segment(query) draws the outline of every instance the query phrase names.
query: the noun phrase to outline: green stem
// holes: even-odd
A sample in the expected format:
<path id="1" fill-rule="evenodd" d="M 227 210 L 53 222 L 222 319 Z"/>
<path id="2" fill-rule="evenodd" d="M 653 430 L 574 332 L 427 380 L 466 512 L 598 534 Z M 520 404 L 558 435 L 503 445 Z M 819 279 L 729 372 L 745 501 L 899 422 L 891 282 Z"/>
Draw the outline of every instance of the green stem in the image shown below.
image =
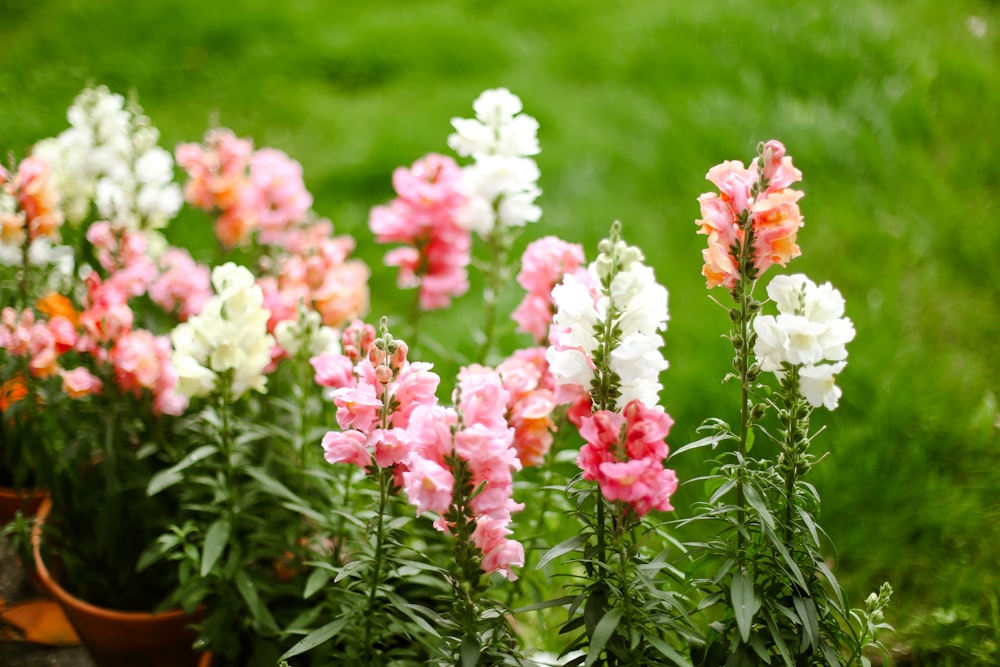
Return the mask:
<path id="1" fill-rule="evenodd" d="M 373 568 L 366 614 L 365 637 L 365 646 L 369 653 L 370 659 L 368 664 L 377 664 L 377 653 L 373 645 L 372 638 L 373 620 L 374 622 L 378 588 L 381 583 L 381 576 L 384 547 L 384 519 L 389 498 L 391 479 L 391 470 L 379 467 L 378 471 L 379 483 L 379 502 L 376 520 L 376 541 Z"/>
<path id="2" fill-rule="evenodd" d="M 28 307 L 29 293 L 29 280 L 30 264 L 29 260 L 31 240 L 30 235 L 30 230 L 26 228 L 24 241 L 21 246 L 22 264 L 19 285 L 20 303 L 22 308 Z"/>
<path id="3" fill-rule="evenodd" d="M 492 348 L 496 332 L 498 296 L 502 287 L 506 257 L 509 243 L 505 229 L 498 222 L 487 238 L 490 251 L 490 261 L 486 268 L 485 273 L 484 301 L 486 314 L 486 319 L 484 327 L 484 343 L 480 355 L 480 363 L 486 363 L 488 355 Z"/>
<path id="4" fill-rule="evenodd" d="M 783 445 L 783 450 L 785 485 L 785 513 L 784 540 L 786 545 L 791 551 L 793 535 L 792 521 L 795 504 L 795 486 L 805 463 L 803 456 L 805 449 L 804 437 L 807 426 L 805 419 L 799 420 L 798 412 L 802 402 L 799 395 L 799 366 L 794 366 L 783 380 L 783 393 L 785 397 L 784 414 L 785 435 Z"/>

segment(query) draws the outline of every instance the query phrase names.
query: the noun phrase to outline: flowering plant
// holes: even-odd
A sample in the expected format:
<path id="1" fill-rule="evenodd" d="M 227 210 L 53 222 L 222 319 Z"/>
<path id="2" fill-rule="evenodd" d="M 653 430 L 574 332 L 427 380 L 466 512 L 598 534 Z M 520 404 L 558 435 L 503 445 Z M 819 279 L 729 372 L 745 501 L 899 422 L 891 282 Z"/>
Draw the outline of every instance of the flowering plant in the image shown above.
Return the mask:
<path id="1" fill-rule="evenodd" d="M 4 428 L 48 429 L 61 420 L 73 426 L 45 443 L 46 465 L 33 452 L 25 460 L 65 503 L 96 478 L 108 492 L 88 499 L 127 510 L 137 490 L 145 507 L 136 547 L 121 554 L 157 581 L 160 607 L 180 605 L 198 618 L 199 644 L 229 664 L 583 665 L 866 664 L 892 591 L 887 586 L 852 610 L 825 559 L 828 546 L 818 522 L 819 492 L 803 478 L 817 462 L 809 419 L 815 408 L 835 409 L 841 397 L 836 381 L 855 333 L 839 291 L 801 275 L 777 275 L 766 287 L 768 302 L 753 296 L 761 274 L 798 256 L 800 173 L 778 141 L 763 143 L 750 167 L 727 161 L 707 173 L 720 192 L 700 196 L 706 285 L 729 291 L 734 380 L 740 391 L 738 427 L 716 418 L 705 421 L 706 438 L 670 451 L 671 416 L 660 402 L 669 293 L 616 221 L 589 264 L 582 246 L 546 235 L 513 252 L 528 223 L 540 222 L 537 121 L 523 112 L 521 99 L 504 89 L 487 90 L 473 103 L 474 118 L 454 118 L 448 144 L 459 159 L 432 153 L 392 173 L 396 199 L 372 209 L 368 224 L 376 242 L 398 244 L 384 256 L 403 289 L 415 289 L 412 312 L 366 324 L 368 268 L 350 257 L 355 242 L 314 213 L 298 162 L 219 127 L 174 152 L 186 183 L 173 183 L 171 155 L 156 146 L 156 132 L 135 105 L 99 89 L 85 92 L 70 111 L 71 130 L 37 145 L 20 166 L 1 174 L 0 218 L 14 264 L 5 276 L 18 300 L 3 312 Z M 470 267 L 483 273 L 483 321 L 452 347 L 421 337 L 428 319 L 468 293 Z M 183 202 L 206 213 L 218 241 L 212 269 L 166 243 L 164 228 Z M 668 459 L 708 448 L 715 452 L 693 515 L 667 520 L 682 485 Z M 63 218 L 84 224 L 67 252 L 42 245 Z M 513 276 L 525 294 L 506 319 L 499 307 Z M 77 270 L 35 269 L 72 254 Z M 34 284 L 63 289 L 63 297 L 35 298 Z"/>

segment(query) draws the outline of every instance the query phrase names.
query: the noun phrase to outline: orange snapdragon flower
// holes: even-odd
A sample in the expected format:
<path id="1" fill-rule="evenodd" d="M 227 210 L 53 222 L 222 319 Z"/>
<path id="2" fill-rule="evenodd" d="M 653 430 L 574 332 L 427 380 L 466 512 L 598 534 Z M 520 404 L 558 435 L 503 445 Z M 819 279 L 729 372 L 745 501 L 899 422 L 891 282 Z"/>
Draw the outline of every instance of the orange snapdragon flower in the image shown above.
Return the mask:
<path id="1" fill-rule="evenodd" d="M 0 413 L 4 412 L 12 405 L 25 399 L 28 393 L 27 386 L 22 376 L 16 375 L 3 382 L 0 386 Z"/>
<path id="2" fill-rule="evenodd" d="M 52 292 L 37 300 L 36 304 L 36 308 L 50 319 L 59 316 L 63 317 L 74 325 L 74 327 L 78 325 L 79 319 L 79 313 L 75 308 L 69 298 L 59 293 Z"/>

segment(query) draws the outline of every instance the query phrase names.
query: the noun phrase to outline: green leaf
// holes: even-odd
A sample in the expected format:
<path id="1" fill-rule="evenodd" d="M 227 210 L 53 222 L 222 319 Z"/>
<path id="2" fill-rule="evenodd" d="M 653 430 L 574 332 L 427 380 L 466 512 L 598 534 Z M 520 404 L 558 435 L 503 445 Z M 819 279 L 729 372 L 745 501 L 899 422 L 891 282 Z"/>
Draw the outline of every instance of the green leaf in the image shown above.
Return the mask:
<path id="1" fill-rule="evenodd" d="M 645 637 L 653 647 L 665 657 L 669 659 L 676 665 L 683 667 L 692 667 L 690 662 L 689 662 L 671 646 L 665 641 L 659 637 L 651 634 Z"/>
<path id="2" fill-rule="evenodd" d="M 773 517 L 758 493 L 752 486 L 746 485 L 744 489 L 746 501 L 758 512 L 761 519 L 767 526 L 773 530 L 775 526 L 775 522 Z"/>
<path id="3" fill-rule="evenodd" d="M 203 445 L 184 457 L 181 461 L 172 466 L 153 475 L 147 487 L 147 495 L 152 496 L 169 487 L 183 480 L 181 472 L 211 455 L 218 452 L 218 448 L 214 445 Z"/>
<path id="4" fill-rule="evenodd" d="M 221 555 L 229 538 L 231 530 L 231 525 L 228 519 L 224 518 L 220 518 L 211 525 L 206 534 L 205 542 L 202 553 L 202 557 L 200 571 L 200 576 L 204 577 L 210 572 Z"/>
<path id="5" fill-rule="evenodd" d="M 597 661 L 601 652 L 609 640 L 613 635 L 622 617 L 622 609 L 618 606 L 605 614 L 597 624 L 591 637 L 588 650 L 588 654 L 585 666 L 589 667 Z"/>
<path id="6" fill-rule="evenodd" d="M 814 601 L 810 598 L 805 598 L 795 595 L 793 598 L 793 604 L 803 626 L 805 637 L 813 648 L 817 646 L 819 635 L 819 629 L 817 611 Z"/>
<path id="7" fill-rule="evenodd" d="M 297 643 L 278 659 L 285 660 L 291 657 L 307 652 L 320 645 L 328 641 L 338 634 L 347 624 L 350 620 L 350 616 L 344 616 L 312 632 Z"/>
<path id="8" fill-rule="evenodd" d="M 541 557 L 535 569 L 540 569 L 552 560 L 564 554 L 574 550 L 581 545 L 587 542 L 590 534 L 582 533 L 569 538 L 553 547 Z"/>
<path id="9" fill-rule="evenodd" d="M 481 652 L 480 646 L 477 638 L 473 635 L 467 635 L 462 639 L 461 652 L 461 661 L 462 667 L 474 667 L 478 664 Z"/>
<path id="10" fill-rule="evenodd" d="M 563 597 L 536 603 L 513 610 L 515 614 L 517 614 L 549 608 L 557 606 L 561 606 L 572 602 L 577 599 L 577 596 L 566 596 Z"/>
<path id="11" fill-rule="evenodd" d="M 262 603 L 255 584 L 247 574 L 245 570 L 239 570 L 236 575 L 235 580 L 236 585 L 239 592 L 248 606 L 255 622 L 258 632 L 262 630 L 277 631 L 277 626 L 271 614 Z"/>
<path id="12" fill-rule="evenodd" d="M 752 579 L 744 570 L 740 569 L 733 574 L 731 586 L 731 600 L 735 617 L 743 641 L 748 643 L 754 615 L 759 608 L 760 602 L 756 598 Z"/>
<path id="13" fill-rule="evenodd" d="M 311 597 L 328 583 L 331 577 L 331 571 L 324 569 L 315 569 L 310 573 L 305 585 L 303 595 L 303 599 L 307 599 Z"/>

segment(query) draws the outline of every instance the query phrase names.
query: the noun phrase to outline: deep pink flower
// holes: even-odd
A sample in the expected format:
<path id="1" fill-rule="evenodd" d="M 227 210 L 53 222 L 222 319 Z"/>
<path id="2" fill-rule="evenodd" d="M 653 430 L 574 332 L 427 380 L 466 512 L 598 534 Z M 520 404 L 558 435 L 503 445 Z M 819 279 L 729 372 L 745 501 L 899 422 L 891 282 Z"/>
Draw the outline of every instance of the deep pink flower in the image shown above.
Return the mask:
<path id="1" fill-rule="evenodd" d="M 669 451 L 665 440 L 673 421 L 659 406 L 650 408 L 637 399 L 626 404 L 623 415 L 608 411 L 599 411 L 581 420 L 580 433 L 587 442 L 580 450 L 577 461 L 585 479 L 596 481 L 607 500 L 627 502 L 640 517 L 652 510 L 671 511 L 670 498 L 677 488 L 677 479 L 674 471 L 663 468 L 663 461 Z"/>
<path id="2" fill-rule="evenodd" d="M 402 243 L 407 245 L 388 252 L 384 260 L 386 265 L 400 267 L 398 283 L 401 287 L 419 287 L 420 306 L 426 310 L 447 307 L 452 299 L 468 290 L 466 267 L 470 261 L 471 233 L 457 223 L 457 217 L 467 200 L 458 190 L 461 170 L 450 157 L 431 154 L 413 164 L 410 169 L 397 168 L 392 176 L 398 197 L 388 205 L 373 207 L 368 224 L 379 243 Z"/>

